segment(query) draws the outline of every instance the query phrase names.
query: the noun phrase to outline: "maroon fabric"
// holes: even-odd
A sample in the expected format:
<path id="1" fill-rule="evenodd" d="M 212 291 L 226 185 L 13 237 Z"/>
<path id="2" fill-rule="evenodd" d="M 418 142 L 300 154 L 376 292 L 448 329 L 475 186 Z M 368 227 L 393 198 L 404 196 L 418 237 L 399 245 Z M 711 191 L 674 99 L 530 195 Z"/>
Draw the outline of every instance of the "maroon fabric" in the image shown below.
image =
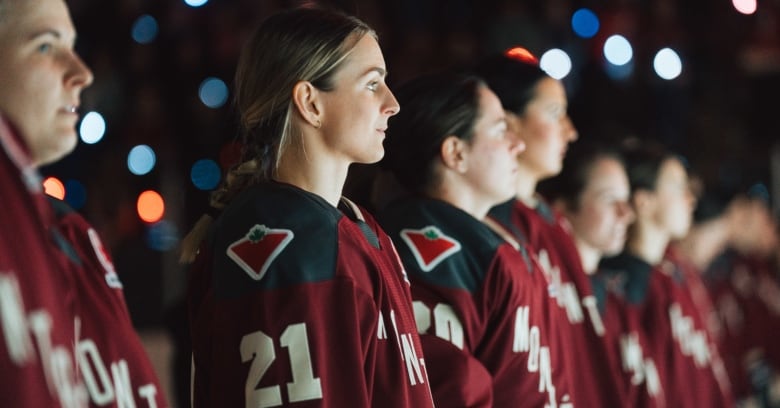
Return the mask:
<path id="1" fill-rule="evenodd" d="M 565 374 L 555 362 L 561 352 L 551 338 L 560 334 L 550 324 L 550 313 L 557 313 L 547 292 L 547 282 L 537 264 L 525 262 L 520 252 L 484 224 L 470 215 L 442 201 L 425 199 L 410 199 L 395 203 L 379 217 L 383 225 L 396 243 L 411 281 L 418 329 L 421 335 L 435 403 L 442 407 L 571 407 L 573 402 Z"/>
<path id="2" fill-rule="evenodd" d="M 62 253 L 64 260 L 70 267 L 76 292 L 80 334 L 79 344 L 77 348 L 81 372 L 90 397 L 90 405 L 96 407 L 168 407 L 167 403 L 155 371 L 133 326 L 126 305 L 121 285 L 108 252 L 95 231 L 84 218 L 61 202 L 53 202 L 57 211 L 58 227 L 70 244 L 73 254 Z"/>
<path id="3" fill-rule="evenodd" d="M 298 407 L 433 407 L 422 350 L 415 326 L 408 284 L 390 240 L 368 215 L 364 225 L 343 215 L 317 197 L 292 187 L 272 184 L 256 187 L 228 207 L 217 222 L 209 242 L 205 244 L 193 268 L 189 295 L 194 365 L 194 407 L 227 407 L 292 405 Z M 254 225 L 264 232 L 252 233 L 249 241 L 240 237 Z M 376 246 L 370 243 L 365 227 L 376 235 Z M 276 251 L 264 244 L 266 237 L 274 238 Z M 254 243 L 263 254 L 246 251 Z M 281 234 L 290 237 L 289 242 L 276 240 Z"/>
<path id="4" fill-rule="evenodd" d="M 74 308 L 70 281 L 57 260 L 51 236 L 45 228 L 54 219 L 41 190 L 40 181 L 20 139 L 0 115 L 0 209 L 0 223 L 2 230 L 0 238 L 0 393 L 4 404 L 28 407 L 77 407 L 86 405 L 86 391 L 77 376 L 73 348 L 76 337 L 74 329 Z"/>
<path id="5" fill-rule="evenodd" d="M 582 267 L 577 250 L 566 221 L 541 200 L 535 209 L 518 200 L 514 200 L 501 206 L 511 206 L 510 211 L 499 211 L 498 207 L 491 210 L 491 216 L 497 221 L 519 232 L 541 264 L 549 282 L 549 290 L 563 313 L 564 319 L 557 323 L 557 328 L 566 334 L 560 336 L 564 355 L 560 362 L 563 372 L 568 367 L 577 367 L 576 371 L 570 369 L 573 398 L 580 407 L 593 407 L 620 406 L 623 397 L 615 385 L 621 375 L 613 370 L 606 352 L 606 344 L 603 338 L 604 330 L 590 283 Z"/>

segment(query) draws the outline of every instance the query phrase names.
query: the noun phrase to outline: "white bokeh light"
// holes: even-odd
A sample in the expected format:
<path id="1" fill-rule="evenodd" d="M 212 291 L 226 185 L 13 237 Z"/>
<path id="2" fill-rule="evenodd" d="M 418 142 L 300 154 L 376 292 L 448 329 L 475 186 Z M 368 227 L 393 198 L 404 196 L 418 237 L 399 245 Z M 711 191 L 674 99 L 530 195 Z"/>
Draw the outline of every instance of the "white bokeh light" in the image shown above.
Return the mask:
<path id="1" fill-rule="evenodd" d="M 665 48 L 657 52 L 655 56 L 653 64 L 656 74 L 663 79 L 670 80 L 677 78 L 681 74 L 682 68 L 682 63 L 678 54 L 670 48 Z"/>
<path id="2" fill-rule="evenodd" d="M 106 129 L 106 124 L 104 118 L 97 112 L 92 111 L 86 114 L 83 118 L 80 125 L 79 130 L 80 137 L 83 142 L 89 144 L 94 144 L 102 140 Z"/>
<path id="3" fill-rule="evenodd" d="M 732 4 L 737 11 L 743 14 L 749 15 L 755 13 L 757 9 L 757 0 L 732 0 Z"/>
<path id="4" fill-rule="evenodd" d="M 605 58 L 611 63 L 615 65 L 623 65 L 631 61 L 633 54 L 633 50 L 629 41 L 624 37 L 620 35 L 613 35 L 606 40 L 603 50 Z"/>
<path id="5" fill-rule="evenodd" d="M 543 54 L 540 60 L 540 68 L 553 78 L 560 80 L 567 76 L 571 71 L 572 67 L 572 63 L 571 59 L 567 53 L 560 49 L 555 48 L 549 50 Z"/>
<path id="6" fill-rule="evenodd" d="M 189 6 L 192 7 L 198 7 L 202 6 L 208 2 L 208 0 L 184 0 L 184 3 Z"/>

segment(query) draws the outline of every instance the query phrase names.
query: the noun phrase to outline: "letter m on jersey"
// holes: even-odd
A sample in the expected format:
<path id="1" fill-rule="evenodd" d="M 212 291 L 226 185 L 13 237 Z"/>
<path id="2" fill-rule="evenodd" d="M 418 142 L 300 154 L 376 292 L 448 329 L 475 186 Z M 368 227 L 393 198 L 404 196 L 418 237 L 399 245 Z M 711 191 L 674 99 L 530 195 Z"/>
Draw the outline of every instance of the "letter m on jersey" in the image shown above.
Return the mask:
<path id="1" fill-rule="evenodd" d="M 254 280 L 261 280 L 272 263 L 292 240 L 294 236 L 292 230 L 282 229 L 272 229 L 265 226 L 256 224 L 247 232 L 245 236 L 229 245 L 226 252 L 229 258 L 233 260 L 240 267 Z"/>
<path id="2" fill-rule="evenodd" d="M 400 235 L 403 240 L 409 247 L 421 269 L 426 272 L 430 271 L 449 256 L 458 252 L 461 248 L 461 244 L 452 238 L 445 235 L 435 226 L 428 226 L 419 230 L 411 229 L 405 229 L 401 230 Z"/>

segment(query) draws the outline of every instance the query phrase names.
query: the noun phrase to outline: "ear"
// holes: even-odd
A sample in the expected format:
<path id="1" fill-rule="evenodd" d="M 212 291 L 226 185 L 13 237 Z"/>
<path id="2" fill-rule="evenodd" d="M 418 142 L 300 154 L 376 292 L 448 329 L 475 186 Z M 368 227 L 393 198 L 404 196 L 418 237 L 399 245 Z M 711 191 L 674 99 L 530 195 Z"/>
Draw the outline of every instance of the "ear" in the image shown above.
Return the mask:
<path id="1" fill-rule="evenodd" d="M 308 81 L 299 81 L 294 87 L 292 93 L 292 99 L 299 113 L 305 122 L 316 128 L 321 127 L 323 116 L 322 102 L 320 99 L 320 91 L 312 84 Z"/>
<path id="2" fill-rule="evenodd" d="M 468 170 L 467 157 L 467 146 L 465 142 L 456 136 L 452 135 L 445 138 L 440 147 L 440 152 L 441 158 L 445 166 L 459 173 L 464 173 Z"/>

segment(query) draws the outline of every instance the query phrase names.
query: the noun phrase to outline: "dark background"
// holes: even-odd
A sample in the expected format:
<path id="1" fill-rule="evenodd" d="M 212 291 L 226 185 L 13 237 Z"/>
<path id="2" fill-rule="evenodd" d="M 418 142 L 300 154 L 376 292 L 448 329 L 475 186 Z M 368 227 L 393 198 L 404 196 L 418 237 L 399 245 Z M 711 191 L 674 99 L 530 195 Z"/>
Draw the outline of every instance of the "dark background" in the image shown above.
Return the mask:
<path id="1" fill-rule="evenodd" d="M 704 183 L 710 208 L 716 209 L 733 194 L 748 191 L 768 197 L 771 190 L 770 157 L 778 142 L 778 93 L 780 82 L 780 0 L 759 0 L 756 14 L 740 15 L 728 0 L 616 0 L 573 1 L 358 0 L 325 2 L 364 19 L 377 30 L 390 73 L 390 87 L 425 72 L 470 65 L 482 56 L 521 44 L 539 56 L 553 46 L 564 50 L 572 57 L 573 71 L 564 80 L 570 96 L 570 113 L 582 139 L 600 139 L 615 143 L 628 136 L 658 140 L 686 157 L 691 169 Z M 301 2 L 248 0 L 211 0 L 202 7 L 191 8 L 181 0 L 73 0 L 69 3 L 79 35 L 77 49 L 95 74 L 95 83 L 84 92 L 82 112 L 96 110 L 105 117 L 108 129 L 102 141 L 94 145 L 80 143 L 74 153 L 62 162 L 44 169 L 44 174 L 80 181 L 86 187 L 86 201 L 80 210 L 96 227 L 113 253 L 134 321 L 141 328 L 158 328 L 181 319 L 169 311 L 181 300 L 187 275 L 177 262 L 176 243 L 203 211 L 209 194 L 196 188 L 190 180 L 190 168 L 197 159 L 211 158 L 226 166 L 236 159 L 229 145 L 237 139 L 236 116 L 229 103 L 215 110 L 204 106 L 198 98 L 198 86 L 207 77 L 220 77 L 231 87 L 234 68 L 244 38 L 266 15 Z M 604 40 L 611 34 L 623 34 L 634 46 L 633 72 L 627 79 L 613 80 L 607 75 L 601 50 Z M 148 243 L 160 233 L 137 217 L 135 206 L 137 195 L 148 188 L 160 192 L 166 201 L 164 249 L 152 249 Z M 671 81 L 660 80 L 652 70 L 652 56 L 663 47 L 673 47 L 683 58 L 683 75 Z M 158 163 L 150 174 L 135 177 L 126 168 L 128 150 L 139 143 L 154 147 Z M 589 39 L 578 38 L 571 29 L 572 12 L 586 6 L 597 14 L 601 23 L 599 34 Z M 155 18 L 160 30 L 153 43 L 137 44 L 130 35 L 134 22 L 145 13 Z M 347 192 L 360 202 L 370 173 L 358 168 L 348 183 Z"/>

